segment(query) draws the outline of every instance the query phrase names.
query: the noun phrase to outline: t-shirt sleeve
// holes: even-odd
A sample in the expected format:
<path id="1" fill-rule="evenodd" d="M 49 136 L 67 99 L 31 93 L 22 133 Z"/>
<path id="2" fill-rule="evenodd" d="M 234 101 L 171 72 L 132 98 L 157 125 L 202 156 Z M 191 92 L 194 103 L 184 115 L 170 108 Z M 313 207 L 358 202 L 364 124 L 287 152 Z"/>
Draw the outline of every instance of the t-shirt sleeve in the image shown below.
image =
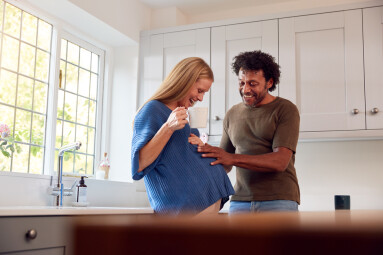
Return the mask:
<path id="1" fill-rule="evenodd" d="M 220 146 L 218 146 L 226 151 L 226 152 L 231 153 L 235 153 L 235 148 L 232 143 L 228 134 L 228 114 L 227 114 L 224 119 L 223 130 L 222 139 L 221 137 Z"/>
<path id="2" fill-rule="evenodd" d="M 154 168 L 157 164 L 162 155 L 160 154 L 155 161 L 148 166 L 142 171 L 138 173 L 139 165 L 139 152 L 155 135 L 164 123 L 157 108 L 152 102 L 148 102 L 137 114 L 134 121 L 133 134 L 131 154 L 131 161 L 132 177 L 134 180 L 138 180 L 142 178 Z"/>
<path id="3" fill-rule="evenodd" d="M 281 147 L 285 147 L 293 151 L 295 155 L 299 134 L 299 130 L 300 120 L 299 112 L 296 106 L 292 103 L 288 101 L 288 103 L 281 108 L 279 114 L 279 118 L 278 125 L 275 132 L 273 142 L 273 148 Z"/>

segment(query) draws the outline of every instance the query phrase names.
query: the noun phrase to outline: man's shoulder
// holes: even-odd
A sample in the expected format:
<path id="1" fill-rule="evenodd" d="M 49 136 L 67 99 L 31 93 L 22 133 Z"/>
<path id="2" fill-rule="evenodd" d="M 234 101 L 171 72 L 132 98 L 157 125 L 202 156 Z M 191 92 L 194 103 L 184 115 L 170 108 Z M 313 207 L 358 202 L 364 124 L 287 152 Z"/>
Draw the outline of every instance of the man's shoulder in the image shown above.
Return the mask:
<path id="1" fill-rule="evenodd" d="M 234 105 L 228 110 L 226 114 L 232 114 L 236 113 L 235 114 L 243 110 L 244 109 L 244 105 L 241 101 L 241 103 L 239 103 L 235 105 Z"/>
<path id="2" fill-rule="evenodd" d="M 279 107 L 286 109 L 286 108 L 292 110 L 297 110 L 298 112 L 297 106 L 289 100 L 281 97 L 279 97 L 277 98 L 278 102 L 277 102 Z"/>

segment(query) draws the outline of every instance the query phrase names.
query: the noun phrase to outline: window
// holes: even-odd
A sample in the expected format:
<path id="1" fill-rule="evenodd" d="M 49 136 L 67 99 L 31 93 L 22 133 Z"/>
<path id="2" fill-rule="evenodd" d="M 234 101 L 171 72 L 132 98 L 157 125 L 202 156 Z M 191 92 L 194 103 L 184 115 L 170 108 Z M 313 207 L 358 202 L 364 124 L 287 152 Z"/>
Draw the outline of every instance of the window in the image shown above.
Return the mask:
<path id="1" fill-rule="evenodd" d="M 73 172 L 83 174 L 93 174 L 94 150 L 94 144 L 96 124 L 97 93 L 99 56 L 84 48 L 62 38 L 61 43 L 61 54 L 60 61 L 61 81 L 58 93 L 58 103 L 56 133 L 56 154 L 61 146 L 78 141 L 82 142 L 81 148 L 77 151 L 71 153 L 69 152 L 65 155 L 63 165 L 64 172 Z"/>
<path id="2" fill-rule="evenodd" d="M 53 33 L 59 29 L 44 20 L 2 0 L 0 0 L 0 122 L 9 125 L 15 144 L 15 152 L 11 153 L 11 157 L 0 156 L 0 171 L 41 174 L 49 173 L 52 166 L 47 163 L 46 157 L 55 157 L 54 169 L 56 170 L 58 149 L 62 146 L 77 141 L 82 141 L 82 146 L 78 151 L 64 153 L 63 172 L 93 175 L 94 162 L 97 155 L 97 139 L 99 132 L 100 120 L 100 89 L 102 76 L 100 67 L 103 60 L 103 51 L 90 44 L 68 34 L 64 31 Z M 57 85 L 50 76 L 57 77 L 60 71 L 61 82 Z M 56 141 L 51 144 L 46 142 L 49 138 Z M 56 55 L 59 60 L 51 58 Z M 60 63 L 58 68 L 54 63 Z M 54 102 L 51 98 L 58 98 Z"/>

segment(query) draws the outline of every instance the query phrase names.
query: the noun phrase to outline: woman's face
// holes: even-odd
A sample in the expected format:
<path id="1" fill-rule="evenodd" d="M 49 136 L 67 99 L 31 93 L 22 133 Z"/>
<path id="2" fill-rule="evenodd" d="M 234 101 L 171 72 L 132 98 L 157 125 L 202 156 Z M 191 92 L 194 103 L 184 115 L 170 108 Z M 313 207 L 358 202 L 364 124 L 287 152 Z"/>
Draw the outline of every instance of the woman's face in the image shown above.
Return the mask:
<path id="1" fill-rule="evenodd" d="M 193 106 L 197 101 L 202 101 L 205 93 L 208 92 L 211 86 L 213 81 L 210 79 L 202 78 L 204 79 L 198 79 L 197 81 L 192 87 L 184 98 L 177 102 L 177 106 L 180 107 L 185 107 L 186 109 Z"/>

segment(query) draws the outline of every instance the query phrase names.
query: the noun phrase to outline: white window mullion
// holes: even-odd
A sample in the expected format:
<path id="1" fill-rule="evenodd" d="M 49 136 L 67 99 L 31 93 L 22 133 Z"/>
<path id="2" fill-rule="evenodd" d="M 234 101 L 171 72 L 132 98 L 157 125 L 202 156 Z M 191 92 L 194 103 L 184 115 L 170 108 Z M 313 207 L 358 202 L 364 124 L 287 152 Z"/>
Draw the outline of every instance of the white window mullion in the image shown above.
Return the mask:
<path id="1" fill-rule="evenodd" d="M 52 37 L 52 50 L 50 62 L 51 64 L 49 79 L 48 100 L 47 118 L 46 131 L 46 152 L 44 162 L 44 174 L 50 175 L 54 175 L 55 152 L 56 130 L 57 109 L 58 95 L 58 91 L 60 68 L 60 63 L 61 41 L 61 29 L 58 27 L 54 27 Z"/>

